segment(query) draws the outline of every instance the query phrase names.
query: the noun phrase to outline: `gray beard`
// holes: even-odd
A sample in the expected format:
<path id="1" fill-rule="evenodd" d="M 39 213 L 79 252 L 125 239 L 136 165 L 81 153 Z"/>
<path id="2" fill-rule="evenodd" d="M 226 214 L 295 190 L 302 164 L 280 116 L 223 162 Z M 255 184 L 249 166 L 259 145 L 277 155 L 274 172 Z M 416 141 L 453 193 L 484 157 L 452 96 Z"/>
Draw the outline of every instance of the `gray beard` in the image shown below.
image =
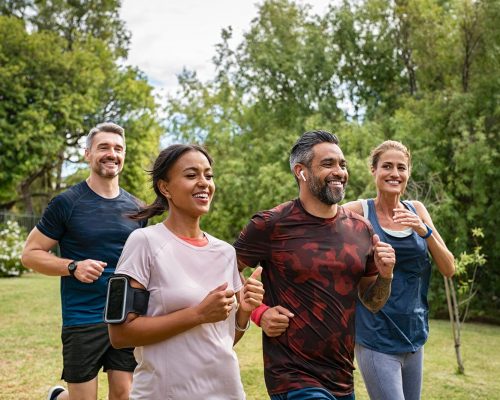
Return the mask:
<path id="1" fill-rule="evenodd" d="M 337 204 L 343 200 L 345 195 L 345 187 L 340 188 L 336 188 L 330 189 L 327 184 L 314 177 L 309 181 L 309 188 L 314 196 L 324 203 L 324 204 L 331 205 Z"/>

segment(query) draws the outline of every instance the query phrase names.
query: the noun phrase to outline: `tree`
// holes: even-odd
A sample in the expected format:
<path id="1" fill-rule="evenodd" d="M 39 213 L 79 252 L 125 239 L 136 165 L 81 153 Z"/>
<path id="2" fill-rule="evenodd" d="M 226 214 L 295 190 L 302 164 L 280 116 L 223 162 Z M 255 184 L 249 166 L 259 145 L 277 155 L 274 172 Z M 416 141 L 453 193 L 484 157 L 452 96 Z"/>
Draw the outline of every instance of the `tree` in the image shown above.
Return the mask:
<path id="1" fill-rule="evenodd" d="M 484 251 L 490 266 L 499 263 L 499 245 L 496 237 L 499 169 L 498 134 L 499 130 L 498 105 L 500 53 L 498 48 L 500 5 L 497 1 L 377 0 L 346 1 L 331 6 L 324 16 L 311 15 L 310 8 L 283 0 L 269 0 L 261 4 L 257 17 L 239 45 L 230 47 L 231 30 L 225 29 L 214 60 L 218 73 L 213 80 L 203 83 L 197 80 L 195 73 L 185 72 L 180 78 L 181 90 L 169 103 L 169 133 L 183 139 L 205 143 L 215 155 L 218 191 L 214 210 L 204 224 L 227 240 L 233 240 L 253 212 L 269 207 L 296 195 L 296 189 L 287 164 L 287 153 L 295 140 L 304 130 L 321 128 L 337 132 L 349 164 L 350 180 L 347 199 L 372 197 L 375 193 L 366 162 L 370 149 L 385 139 L 401 140 L 412 150 L 414 166 L 407 197 L 424 201 L 439 229 L 453 253 L 472 252 L 471 227 L 481 226 L 485 234 Z M 471 316 L 477 316 L 483 308 L 498 318 L 500 273 L 490 269 L 488 274 L 478 274 L 478 285 L 485 294 L 475 297 L 471 306 Z M 447 312 L 443 306 L 444 292 L 439 280 L 434 279 L 431 296 L 434 313 Z"/>
<path id="2" fill-rule="evenodd" d="M 282 0 L 267 1 L 259 8 L 259 16 L 253 23 L 243 42 L 235 49 L 230 48 L 231 30 L 225 29 L 214 61 L 218 74 L 212 82 L 200 83 L 194 74 L 187 71 L 180 76 L 181 89 L 178 96 L 170 99 L 168 133 L 184 140 L 203 142 L 212 152 L 216 160 L 215 171 L 218 188 L 213 210 L 204 225 L 227 240 L 233 240 L 251 214 L 263 208 L 267 208 L 296 195 L 296 188 L 288 164 L 288 153 L 292 144 L 314 116 L 323 115 L 326 127 L 342 117 L 335 91 L 336 87 L 330 60 L 336 54 L 328 51 L 318 19 L 308 14 L 309 8 Z"/>
<path id="3" fill-rule="evenodd" d="M 114 0 L 5 0 L 1 0 L 0 5 L 0 15 L 11 16 L 24 20 L 28 25 L 30 31 L 47 31 L 56 33 L 62 37 L 69 49 L 83 37 L 90 37 L 101 40 L 117 56 L 126 57 L 130 38 L 130 33 L 125 29 L 125 25 L 119 16 L 120 0 Z"/>
<path id="4" fill-rule="evenodd" d="M 37 179 L 49 173 L 63 156 L 66 140 L 76 145 L 76 138 L 70 134 L 79 128 L 85 115 L 93 110 L 92 99 L 96 81 L 103 80 L 104 76 L 90 73 L 100 64 L 99 56 L 107 56 L 104 48 L 95 45 L 92 52 L 78 49 L 71 53 L 65 51 L 64 42 L 56 35 L 47 32 L 30 34 L 26 32 L 23 22 L 14 18 L 0 17 L 0 91 L 2 98 L 0 105 L 0 129 L 2 149 L 1 170 L 1 194 L 3 202 L 17 202 L 17 187 L 24 200 L 26 210 L 31 211 L 32 207 L 29 186 Z"/>
<path id="5" fill-rule="evenodd" d="M 0 144 L 6 156 L 2 157 L 0 177 L 0 206 L 6 208 L 17 207 L 29 212 L 43 209 L 49 198 L 65 186 L 63 171 L 77 171 L 82 160 L 81 140 L 95 123 L 110 120 L 125 126 L 129 150 L 123 183 L 125 187 L 133 192 L 140 193 L 147 180 L 143 170 L 149 167 L 152 158 L 157 152 L 162 131 L 152 90 L 145 77 L 135 68 L 122 66 L 119 57 L 126 55 L 128 35 L 118 17 L 119 2 L 107 0 L 89 2 L 43 1 L 10 1 L 2 4 L 0 10 L 9 16 L 0 17 L 0 91 L 2 98 L 0 106 Z"/>
<path id="6" fill-rule="evenodd" d="M 333 45 L 338 44 L 343 56 L 338 66 L 340 80 L 344 86 L 355 111 L 352 115 L 363 125 L 377 126 L 380 140 L 391 138 L 402 141 L 413 150 L 415 166 L 408 196 L 423 200 L 429 207 L 437 225 L 454 253 L 471 252 L 471 227 L 476 225 L 485 227 L 485 251 L 492 266 L 498 262 L 499 249 L 492 226 L 498 224 L 498 215 L 492 214 L 498 193 L 497 185 L 491 184 L 498 179 L 498 169 L 494 167 L 498 162 L 498 104 L 496 95 L 498 78 L 498 27 L 492 23 L 499 16 L 499 3 L 494 1 L 470 1 L 466 0 L 441 2 L 431 0 L 403 1 L 366 0 L 362 1 L 346 1 L 340 6 L 332 6 L 326 16 Z M 498 287 L 498 273 L 494 273 L 479 278 L 485 293 L 484 300 L 475 299 L 475 310 L 495 308 L 490 304 L 499 304 L 492 287 Z M 435 285 L 433 291 L 440 292 Z M 345 136 L 342 129 L 339 136 Z"/>

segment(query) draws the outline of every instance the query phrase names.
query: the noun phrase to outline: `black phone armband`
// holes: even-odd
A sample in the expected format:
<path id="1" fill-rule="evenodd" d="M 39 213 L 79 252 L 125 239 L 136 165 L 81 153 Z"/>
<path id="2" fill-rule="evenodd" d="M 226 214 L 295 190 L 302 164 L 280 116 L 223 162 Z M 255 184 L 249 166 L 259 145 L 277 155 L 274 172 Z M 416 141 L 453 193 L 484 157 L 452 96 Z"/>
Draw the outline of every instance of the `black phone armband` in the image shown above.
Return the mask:
<path id="1" fill-rule="evenodd" d="M 139 315 L 143 315 L 146 314 L 149 300 L 149 293 L 146 289 L 133 288 L 130 284 L 130 277 L 122 274 L 115 274 L 109 279 L 107 289 L 106 303 L 104 313 L 104 322 L 110 324 L 118 324 L 122 323 L 126 320 L 128 313 L 135 313 Z"/>

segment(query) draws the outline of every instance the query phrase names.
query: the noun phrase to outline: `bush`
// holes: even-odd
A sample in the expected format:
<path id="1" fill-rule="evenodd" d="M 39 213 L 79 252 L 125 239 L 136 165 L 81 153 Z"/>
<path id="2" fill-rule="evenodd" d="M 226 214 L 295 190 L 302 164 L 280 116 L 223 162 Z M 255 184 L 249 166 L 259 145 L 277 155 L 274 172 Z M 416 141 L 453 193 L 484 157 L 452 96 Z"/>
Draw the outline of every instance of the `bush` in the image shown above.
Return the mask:
<path id="1" fill-rule="evenodd" d="M 21 263 L 21 256 L 26 236 L 26 232 L 16 221 L 8 221 L 5 223 L 0 225 L 0 277 L 20 276 L 26 269 Z"/>

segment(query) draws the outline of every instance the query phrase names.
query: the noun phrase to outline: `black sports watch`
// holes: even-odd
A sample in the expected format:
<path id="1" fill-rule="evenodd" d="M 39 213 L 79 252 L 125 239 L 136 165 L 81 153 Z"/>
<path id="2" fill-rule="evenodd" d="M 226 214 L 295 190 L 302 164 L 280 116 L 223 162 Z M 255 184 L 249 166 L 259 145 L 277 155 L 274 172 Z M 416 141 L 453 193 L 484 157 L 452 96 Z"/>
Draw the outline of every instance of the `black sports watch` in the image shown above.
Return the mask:
<path id="1" fill-rule="evenodd" d="M 78 264 L 76 261 L 73 261 L 69 263 L 67 269 L 68 267 L 69 274 L 74 277 L 74 275 L 76 271 Z"/>

